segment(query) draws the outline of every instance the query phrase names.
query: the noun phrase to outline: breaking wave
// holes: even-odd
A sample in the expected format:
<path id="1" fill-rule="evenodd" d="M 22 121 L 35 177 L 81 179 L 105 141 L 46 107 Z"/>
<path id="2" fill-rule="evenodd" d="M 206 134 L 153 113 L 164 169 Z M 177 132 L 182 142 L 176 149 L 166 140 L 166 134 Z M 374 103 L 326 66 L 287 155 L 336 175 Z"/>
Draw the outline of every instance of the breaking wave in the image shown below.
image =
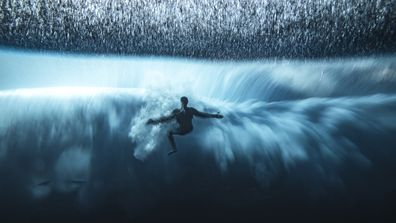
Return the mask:
<path id="1" fill-rule="evenodd" d="M 169 213 L 176 208 L 183 212 L 177 219 L 182 220 L 202 209 L 204 213 L 222 219 L 233 219 L 239 213 L 247 213 L 252 219 L 279 218 L 285 208 L 296 215 L 302 209 L 322 216 L 345 215 L 355 216 L 356 211 L 369 213 L 375 216 L 383 216 L 395 199 L 396 182 L 395 178 L 396 112 L 395 76 L 394 61 L 385 59 L 384 61 L 354 61 L 324 64 L 294 63 L 261 66 L 258 62 L 256 72 L 246 66 L 232 71 L 225 66 L 215 77 L 209 75 L 214 69 L 206 67 L 202 75 L 192 76 L 175 74 L 171 80 L 163 78 L 158 82 L 152 81 L 162 76 L 156 73 L 133 77 L 134 88 L 60 88 L 56 87 L 4 90 L 0 92 L 0 206 L 4 216 L 16 219 L 28 216 L 38 220 L 43 215 L 56 218 L 60 216 L 111 216 L 124 220 L 157 220 L 161 217 L 174 219 Z M 181 94 L 189 96 L 191 106 L 207 112 L 222 112 L 224 119 L 194 119 L 194 133 L 176 139 L 179 152 L 169 157 L 166 153 L 170 148 L 166 139 L 166 132 L 174 123 L 151 126 L 144 125 L 147 119 L 163 115 L 177 107 Z M 310 74 L 315 68 L 324 71 L 320 76 Z M 304 71 L 299 74 L 294 74 L 295 70 Z M 158 83 L 149 87 L 147 83 Z"/>

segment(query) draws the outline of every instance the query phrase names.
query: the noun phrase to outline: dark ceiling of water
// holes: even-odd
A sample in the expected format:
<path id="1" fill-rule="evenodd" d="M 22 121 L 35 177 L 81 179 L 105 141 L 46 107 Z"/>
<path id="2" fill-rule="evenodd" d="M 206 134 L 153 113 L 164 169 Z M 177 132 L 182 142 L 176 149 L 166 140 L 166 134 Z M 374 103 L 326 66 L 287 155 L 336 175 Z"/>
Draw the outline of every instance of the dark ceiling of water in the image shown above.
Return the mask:
<path id="1" fill-rule="evenodd" d="M 55 1 L 45 0 L 12 0 L 0 2 L 0 45 L 21 48 L 88 53 L 142 55 L 156 55 L 220 59 L 296 58 L 311 58 L 370 55 L 392 53 L 396 53 L 396 9 L 394 0 L 321 1 L 313 0 L 254 0 L 250 1 L 238 0 L 193 0 L 187 1 L 171 0 L 167 1 L 153 0 L 145 1 L 129 0 L 121 1 L 79 0 Z"/>

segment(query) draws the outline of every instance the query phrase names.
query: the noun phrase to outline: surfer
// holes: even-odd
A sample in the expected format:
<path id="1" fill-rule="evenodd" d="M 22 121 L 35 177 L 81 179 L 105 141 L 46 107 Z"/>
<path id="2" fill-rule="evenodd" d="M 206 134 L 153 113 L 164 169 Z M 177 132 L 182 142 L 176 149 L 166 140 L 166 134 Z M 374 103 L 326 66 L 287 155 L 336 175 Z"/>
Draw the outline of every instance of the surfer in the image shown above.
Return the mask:
<path id="1" fill-rule="evenodd" d="M 205 118 L 217 118 L 221 119 L 224 116 L 218 113 L 212 114 L 199 111 L 192 107 L 187 106 L 188 102 L 188 98 L 184 96 L 180 98 L 181 104 L 181 108 L 173 110 L 170 115 L 161 117 L 157 119 L 150 119 L 145 123 L 150 124 L 157 124 L 170 121 L 176 119 L 179 126 L 178 128 L 168 130 L 167 136 L 172 149 L 168 154 L 170 155 L 177 152 L 176 146 L 173 135 L 185 135 L 189 133 L 193 130 L 192 120 L 194 116 Z"/>

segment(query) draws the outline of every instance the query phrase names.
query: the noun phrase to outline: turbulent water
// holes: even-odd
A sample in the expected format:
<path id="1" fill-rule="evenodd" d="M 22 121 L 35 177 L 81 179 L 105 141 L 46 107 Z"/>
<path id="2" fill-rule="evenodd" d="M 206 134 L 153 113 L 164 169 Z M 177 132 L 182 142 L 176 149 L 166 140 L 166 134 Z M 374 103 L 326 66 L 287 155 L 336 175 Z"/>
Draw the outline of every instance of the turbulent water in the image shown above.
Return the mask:
<path id="1" fill-rule="evenodd" d="M 396 195 L 396 62 L 395 1 L 389 0 L 319 0 L 216 0 L 119 1 L 99 0 L 0 0 L 0 221 L 9 222 L 226 222 L 277 222 L 281 221 L 344 222 L 382 222 L 395 219 Z M 194 131 L 186 136 L 175 136 L 178 152 L 168 157 L 167 131 L 177 124 L 173 122 L 153 126 L 145 124 L 148 119 L 166 115 L 179 106 L 180 96 L 188 96 L 192 106 L 201 111 L 224 114 L 224 119 L 193 119 Z M 41 50 L 54 50 L 50 54 Z"/>
<path id="2" fill-rule="evenodd" d="M 260 0 L 143 0 L 61 0 L 1 0 L 0 5 L 0 44 L 25 48 L 92 53 L 130 54 L 137 55 L 167 55 L 200 58 L 240 59 L 269 58 L 315 58 L 358 55 L 372 55 L 395 52 L 396 5 L 394 0 Z"/>
<path id="3" fill-rule="evenodd" d="M 69 57 L 9 54 L 2 53 L 0 104 L 0 214 L 12 220 L 86 220 L 157 221 L 165 219 L 174 221 L 209 220 L 280 220 L 301 219 L 314 221 L 325 218 L 331 221 L 337 219 L 374 219 L 380 221 L 391 215 L 396 198 L 396 137 L 396 57 L 359 58 L 340 60 L 294 61 L 218 62 L 177 60 L 154 58 L 107 59 L 92 57 L 75 59 Z M 191 106 L 206 112 L 222 112 L 224 119 L 194 119 L 194 131 L 190 135 L 175 138 L 179 152 L 168 157 L 169 147 L 165 132 L 176 123 L 151 126 L 144 125 L 147 119 L 167 114 L 179 105 L 179 96 L 189 96 Z M 10 60 L 16 60 L 24 66 L 14 67 Z M 17 73 L 20 79 L 9 81 Z M 58 87 L 73 83 L 75 87 Z M 52 76 L 58 67 L 58 76 Z"/>

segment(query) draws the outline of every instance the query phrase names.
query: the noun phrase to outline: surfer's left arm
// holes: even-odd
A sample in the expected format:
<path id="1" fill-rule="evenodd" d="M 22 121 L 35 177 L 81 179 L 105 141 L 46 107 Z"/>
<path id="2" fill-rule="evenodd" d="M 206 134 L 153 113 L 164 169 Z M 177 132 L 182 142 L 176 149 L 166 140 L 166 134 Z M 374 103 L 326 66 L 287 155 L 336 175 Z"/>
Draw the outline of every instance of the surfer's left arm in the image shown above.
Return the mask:
<path id="1" fill-rule="evenodd" d="M 175 118 L 177 112 L 174 110 L 170 115 L 159 117 L 161 118 L 155 119 L 150 119 L 145 123 L 148 124 L 157 124 L 167 122 L 173 119 L 174 118 Z"/>

